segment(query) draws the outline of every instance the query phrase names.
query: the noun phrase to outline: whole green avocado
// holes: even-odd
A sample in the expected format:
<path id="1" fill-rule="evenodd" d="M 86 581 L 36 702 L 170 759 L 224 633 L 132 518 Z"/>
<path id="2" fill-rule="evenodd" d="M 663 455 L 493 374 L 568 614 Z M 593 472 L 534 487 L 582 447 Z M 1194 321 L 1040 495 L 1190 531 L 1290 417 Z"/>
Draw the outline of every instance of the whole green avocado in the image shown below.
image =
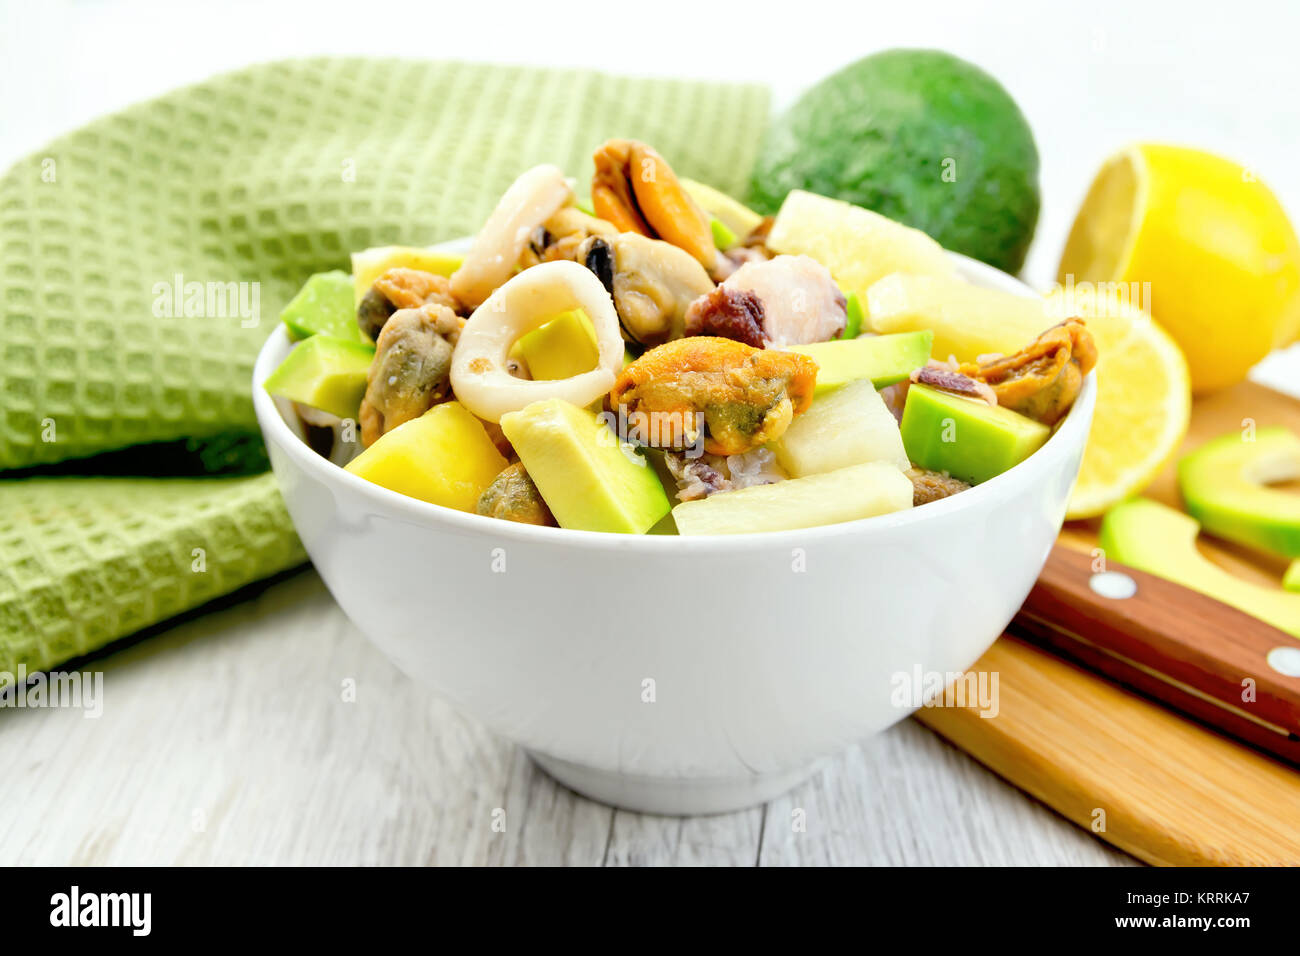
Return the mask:
<path id="1" fill-rule="evenodd" d="M 768 129 L 752 178 L 750 201 L 760 212 L 775 214 L 789 190 L 799 188 L 848 201 L 925 231 L 944 246 L 1014 274 L 1021 268 L 1032 238 L 1040 207 L 1038 154 L 1030 128 L 1016 103 L 995 79 L 974 65 L 943 51 L 895 49 L 865 57 L 836 72 L 808 91 Z"/>

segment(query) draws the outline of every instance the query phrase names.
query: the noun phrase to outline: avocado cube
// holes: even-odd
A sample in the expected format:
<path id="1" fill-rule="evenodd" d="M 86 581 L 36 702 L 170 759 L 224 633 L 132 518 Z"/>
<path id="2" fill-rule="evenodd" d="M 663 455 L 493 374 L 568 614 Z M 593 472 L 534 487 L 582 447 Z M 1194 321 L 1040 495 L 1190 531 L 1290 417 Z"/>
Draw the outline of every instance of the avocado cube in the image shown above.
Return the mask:
<path id="1" fill-rule="evenodd" d="M 861 332 L 865 317 L 865 313 L 860 298 L 855 292 L 850 291 L 845 294 L 846 302 L 846 326 L 839 338 L 844 340 L 855 339 Z"/>
<path id="2" fill-rule="evenodd" d="M 1047 440 L 1051 431 L 1047 426 L 1005 408 L 913 383 L 908 390 L 900 429 L 907 454 L 911 461 L 922 468 L 943 472 L 972 484 L 983 482 L 1009 469 L 1029 456 Z"/>
<path id="3" fill-rule="evenodd" d="M 321 334 L 346 340 L 367 343 L 368 339 L 363 334 L 357 324 L 351 275 L 339 270 L 313 274 L 279 315 L 288 330 L 291 338 L 298 340 Z"/>
<path id="4" fill-rule="evenodd" d="M 926 364 L 930 357 L 932 332 L 921 331 L 838 340 L 789 347 L 788 351 L 798 352 L 814 359 L 818 366 L 815 396 L 819 397 L 852 381 L 868 378 L 877 389 L 903 381 L 917 368 Z"/>
<path id="5" fill-rule="evenodd" d="M 1282 427 L 1259 428 L 1250 440 L 1237 430 L 1212 440 L 1181 459 L 1178 466 L 1178 482 L 1188 512 L 1207 532 L 1237 543 L 1290 558 L 1300 557 L 1300 496 L 1268 484 L 1300 477 L 1300 437 Z"/>
<path id="6" fill-rule="evenodd" d="M 264 383 L 266 392 L 321 410 L 340 418 L 356 419 L 367 384 L 367 374 L 376 350 L 370 345 L 317 333 L 297 344 Z"/>
<path id="7" fill-rule="evenodd" d="M 711 217 L 710 224 L 712 237 L 715 245 L 719 250 L 729 249 L 739 241 L 735 233 L 723 222 L 716 217 Z"/>
<path id="8" fill-rule="evenodd" d="M 369 481 L 408 496 L 464 512 L 475 512 L 479 496 L 508 464 L 488 435 L 481 421 L 456 401 L 436 405 L 419 417 L 408 421 L 383 435 L 346 466 L 347 470 Z"/>
<path id="9" fill-rule="evenodd" d="M 671 508 L 665 490 L 644 456 L 622 442 L 595 412 L 558 399 L 547 399 L 502 416 L 500 425 L 561 528 L 643 535 L 667 514 Z"/>

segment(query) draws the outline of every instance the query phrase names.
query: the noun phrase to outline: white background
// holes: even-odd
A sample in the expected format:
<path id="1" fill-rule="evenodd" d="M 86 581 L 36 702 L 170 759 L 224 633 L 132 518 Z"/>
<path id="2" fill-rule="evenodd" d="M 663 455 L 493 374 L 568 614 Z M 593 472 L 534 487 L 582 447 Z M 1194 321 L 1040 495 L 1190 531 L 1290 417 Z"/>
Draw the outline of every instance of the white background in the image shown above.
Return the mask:
<path id="1" fill-rule="evenodd" d="M 514 63 L 579 65 L 624 72 L 758 81 L 771 86 L 778 110 L 823 75 L 860 56 L 892 45 L 947 48 L 988 69 L 1010 90 L 1032 123 L 1042 160 L 1043 213 L 1025 274 L 1033 284 L 1050 283 L 1074 210 L 1098 164 L 1117 148 L 1138 138 L 1205 146 L 1249 165 L 1277 191 L 1294 218 L 1300 218 L 1300 108 L 1300 2 L 1229 2 L 1038 2 L 803 0 L 792 3 L 620 0 L 575 3 L 352 0 L 309 3 L 104 0 L 0 0 L 0 165 L 101 113 L 230 68 L 273 58 L 326 53 L 441 57 Z"/>

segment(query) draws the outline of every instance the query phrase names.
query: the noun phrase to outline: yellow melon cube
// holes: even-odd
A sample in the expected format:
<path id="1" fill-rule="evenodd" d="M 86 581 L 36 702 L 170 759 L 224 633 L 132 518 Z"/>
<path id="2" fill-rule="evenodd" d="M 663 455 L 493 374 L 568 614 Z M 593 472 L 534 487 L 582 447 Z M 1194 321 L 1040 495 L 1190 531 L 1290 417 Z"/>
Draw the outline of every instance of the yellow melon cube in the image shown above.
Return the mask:
<path id="1" fill-rule="evenodd" d="M 435 247 L 430 248 L 399 246 L 385 246 L 372 248 L 352 253 L 351 258 L 355 303 L 359 305 L 363 297 L 380 275 L 392 268 L 409 268 L 445 276 L 449 276 L 459 268 L 464 258 L 462 254 L 446 252 Z"/>
<path id="2" fill-rule="evenodd" d="M 562 380 L 588 371 L 596 367 L 599 355 L 594 331 L 585 313 L 579 309 L 561 314 L 544 325 L 522 336 L 516 344 L 534 380 Z"/>
<path id="3" fill-rule="evenodd" d="M 349 471 L 376 484 L 415 498 L 466 512 L 474 512 L 479 497 L 487 486 L 506 466 L 507 462 L 492 442 L 481 422 L 460 404 L 454 401 L 437 405 L 420 417 L 409 421 L 386 433 L 345 467 Z"/>

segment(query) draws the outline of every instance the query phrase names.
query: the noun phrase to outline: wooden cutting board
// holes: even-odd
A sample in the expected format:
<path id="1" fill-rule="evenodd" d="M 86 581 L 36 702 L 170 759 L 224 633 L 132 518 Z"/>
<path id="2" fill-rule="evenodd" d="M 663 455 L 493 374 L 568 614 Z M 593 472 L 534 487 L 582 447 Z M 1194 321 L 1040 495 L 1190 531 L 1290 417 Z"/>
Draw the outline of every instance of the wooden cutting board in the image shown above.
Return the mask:
<path id="1" fill-rule="evenodd" d="M 999 713 L 984 719 L 976 707 L 923 708 L 918 719 L 1012 783 L 1109 842 L 1147 862 L 1162 865 L 1300 865 L 1300 772 L 1012 637 L 1003 636 L 972 669 L 999 673 Z M 1300 433 L 1300 401 L 1254 383 L 1243 384 L 1196 402 L 1184 452 L 1252 420 L 1256 426 L 1285 425 Z M 1214 561 L 1244 577 L 1278 586 L 1286 563 L 1202 536 L 1201 550 Z M 1098 521 L 1067 523 L 1060 542 L 1086 551 L 1095 547 Z M 1172 464 L 1146 493 L 1175 507 L 1180 504 Z"/>

